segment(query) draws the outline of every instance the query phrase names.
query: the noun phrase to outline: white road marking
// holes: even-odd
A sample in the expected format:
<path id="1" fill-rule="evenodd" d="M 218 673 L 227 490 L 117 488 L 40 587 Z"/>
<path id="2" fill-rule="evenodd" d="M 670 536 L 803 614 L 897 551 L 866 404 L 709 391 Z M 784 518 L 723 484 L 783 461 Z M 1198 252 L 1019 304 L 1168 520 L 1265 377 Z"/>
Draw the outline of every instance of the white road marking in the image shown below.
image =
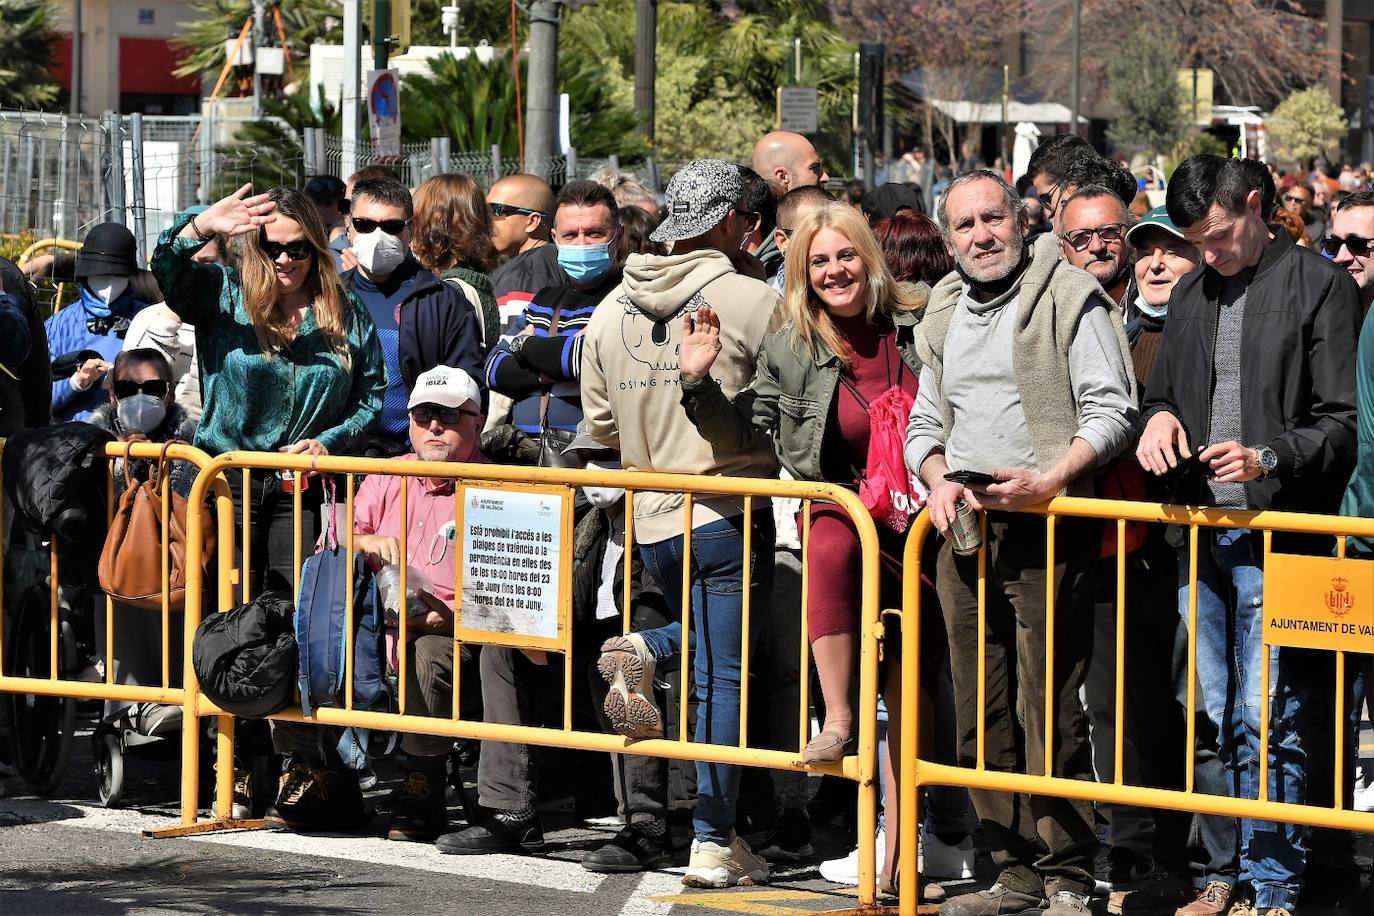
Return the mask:
<path id="1" fill-rule="evenodd" d="M 649 872 L 642 877 L 631 896 L 620 912 L 619 916 L 669 916 L 673 903 L 650 898 L 675 895 L 683 892 L 681 877 L 682 868 L 673 873 L 667 872 Z"/>
<path id="2" fill-rule="evenodd" d="M 509 855 L 461 856 L 443 854 L 431 844 L 394 842 L 377 837 L 335 837 L 258 830 L 222 832 L 185 837 L 191 841 L 351 861 L 522 885 L 536 885 L 556 891 L 587 894 L 595 892 L 606 876 L 584 870 L 579 863 L 549 858 Z M 130 809 L 116 809 L 30 799 L 0 799 L 0 814 L 9 814 L 27 821 L 130 834 L 177 825 L 178 818 L 146 814 Z M 69 816 L 73 809 L 82 813 L 80 817 Z"/>

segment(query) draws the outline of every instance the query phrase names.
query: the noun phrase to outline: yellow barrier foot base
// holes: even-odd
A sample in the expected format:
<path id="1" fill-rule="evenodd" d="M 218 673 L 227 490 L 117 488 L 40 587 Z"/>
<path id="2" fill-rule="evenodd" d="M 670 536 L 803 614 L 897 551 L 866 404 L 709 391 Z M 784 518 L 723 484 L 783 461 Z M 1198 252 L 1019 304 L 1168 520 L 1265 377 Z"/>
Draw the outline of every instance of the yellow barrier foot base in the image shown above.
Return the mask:
<path id="1" fill-rule="evenodd" d="M 190 825 L 142 831 L 145 838 L 175 838 L 228 830 L 250 830 L 263 829 L 265 825 L 264 819 L 244 819 L 229 818 L 225 819 L 205 821 Z"/>
<path id="2" fill-rule="evenodd" d="M 898 906 L 882 905 L 876 905 L 868 908 L 863 907 L 839 910 L 830 910 L 818 911 L 818 916 L 898 916 L 902 912 Z M 916 916 L 937 916 L 940 908 L 936 905 L 923 904 L 918 907 Z"/>

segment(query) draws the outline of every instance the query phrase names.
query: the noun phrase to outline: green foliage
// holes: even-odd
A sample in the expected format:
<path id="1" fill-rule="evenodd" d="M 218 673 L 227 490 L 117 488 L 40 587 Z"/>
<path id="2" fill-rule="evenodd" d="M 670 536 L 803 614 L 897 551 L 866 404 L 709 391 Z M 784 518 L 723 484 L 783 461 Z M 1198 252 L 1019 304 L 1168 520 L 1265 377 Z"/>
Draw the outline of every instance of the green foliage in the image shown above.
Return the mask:
<path id="1" fill-rule="evenodd" d="M 341 129 L 341 116 L 321 93 L 312 105 L 307 92 L 288 93 L 282 100 L 264 99 L 264 114 L 271 118 L 244 123 L 237 131 L 234 143 L 217 148 L 216 153 L 222 160 L 217 173 L 217 183 L 210 189 L 210 200 L 219 198 L 250 182 L 260 189 L 280 185 L 298 187 L 305 181 L 304 156 L 299 137 L 304 128 L 325 128 L 337 135 Z M 364 118 L 360 125 L 362 140 L 366 141 L 367 123 Z M 283 128 L 282 121 L 291 128 Z"/>
<path id="2" fill-rule="evenodd" d="M 51 103 L 58 97 L 58 87 L 52 77 L 51 33 L 56 21 L 56 8 L 47 0 L 0 0 L 0 107 L 37 109 Z"/>
<path id="3" fill-rule="evenodd" d="M 1232 154 L 1224 142 L 1212 134 L 1198 130 L 1193 130 L 1176 142 L 1166 160 L 1165 167 L 1166 178 L 1172 175 L 1175 168 L 1189 157 L 1196 155 L 1214 155 L 1227 158 Z"/>
<path id="4" fill-rule="evenodd" d="M 1120 52 L 1107 65 L 1108 94 L 1119 109 L 1119 116 L 1108 132 L 1113 142 L 1128 147 L 1140 147 L 1153 154 L 1162 154 L 1172 149 L 1187 133 L 1188 125 L 1182 106 L 1183 101 L 1177 73 L 1182 56 L 1177 40 L 1155 27 L 1143 26 L 1121 45 Z"/>
<path id="5" fill-rule="evenodd" d="M 224 42 L 236 38 L 253 10 L 252 0 L 196 0 L 190 7 L 197 17 L 189 22 L 179 23 L 180 32 L 170 43 L 181 52 L 180 65 L 174 72 L 178 76 L 217 74 L 223 67 L 226 57 Z M 310 45 L 317 43 L 339 43 L 343 39 L 338 0 L 277 0 L 289 46 L 288 50 L 294 66 L 303 69 L 308 63 Z M 274 34 L 276 26 L 269 14 L 268 28 Z"/>
<path id="6" fill-rule="evenodd" d="M 837 162 L 848 158 L 854 49 L 833 29 L 823 3 L 812 0 L 783 0 L 761 5 L 729 22 L 707 4 L 664 0 L 658 6 L 657 57 L 654 152 L 667 161 L 714 155 L 734 160 L 748 159 L 754 141 L 774 124 L 777 87 L 791 84 L 793 37 L 803 39 L 801 85 L 819 88 L 819 130 L 813 140 L 826 161 Z M 604 0 L 567 15 L 560 39 L 560 49 L 604 62 L 617 99 L 632 105 L 634 56 L 635 10 L 634 0 Z"/>
<path id="7" fill-rule="evenodd" d="M 1280 158 L 1306 165 L 1319 156 L 1325 157 L 1347 131 L 1348 123 L 1341 109 L 1333 101 L 1323 86 L 1313 86 L 1290 95 L 1275 108 L 1265 125 L 1275 154 Z"/>

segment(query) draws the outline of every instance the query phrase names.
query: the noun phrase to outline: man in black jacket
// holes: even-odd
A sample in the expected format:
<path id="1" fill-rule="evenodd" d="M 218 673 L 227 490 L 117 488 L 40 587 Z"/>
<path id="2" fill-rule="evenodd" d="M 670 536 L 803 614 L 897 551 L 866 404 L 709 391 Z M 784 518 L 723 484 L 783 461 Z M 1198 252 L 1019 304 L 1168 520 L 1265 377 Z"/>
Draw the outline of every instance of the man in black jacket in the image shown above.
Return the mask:
<path id="1" fill-rule="evenodd" d="M 407 398 L 419 375 L 438 364 L 464 370 L 472 379 L 482 379 L 482 340 L 474 304 L 421 265 L 410 250 L 413 203 L 408 189 L 394 177 L 361 178 L 353 188 L 347 231 L 358 266 L 341 274 L 344 285 L 364 304 L 376 325 L 386 362 L 388 378 L 376 440 L 365 449 L 385 455 L 401 454 L 408 448 Z"/>
<path id="2" fill-rule="evenodd" d="M 1199 249 L 1206 267 L 1181 279 L 1171 295 L 1168 320 L 1142 411 L 1147 422 L 1136 454 L 1145 470 L 1167 478 L 1175 502 L 1237 510 L 1276 509 L 1334 513 L 1355 460 L 1355 351 L 1360 313 L 1359 292 L 1345 271 L 1266 226 L 1263 217 L 1273 204 L 1273 183 L 1262 163 L 1202 155 L 1186 160 L 1172 178 L 1166 198 L 1169 217 Z M 1197 554 L 1197 672 L 1205 709 L 1220 731 L 1220 752 L 1234 796 L 1304 802 L 1306 757 L 1297 727 L 1314 677 L 1295 650 L 1270 648 L 1269 685 L 1261 685 L 1264 545 L 1250 529 L 1202 529 Z M 1294 911 L 1306 861 L 1300 826 L 1242 819 L 1242 871 L 1250 874 L 1261 916 Z M 1210 881 L 1197 900 L 1178 912 L 1187 916 L 1216 916 L 1230 907 L 1236 888 L 1220 878 Z M 1259 786 L 1259 713 L 1254 703 L 1232 699 L 1254 697 L 1271 690 L 1269 786 Z M 1187 544 L 1180 553 L 1179 613 L 1188 618 Z"/>

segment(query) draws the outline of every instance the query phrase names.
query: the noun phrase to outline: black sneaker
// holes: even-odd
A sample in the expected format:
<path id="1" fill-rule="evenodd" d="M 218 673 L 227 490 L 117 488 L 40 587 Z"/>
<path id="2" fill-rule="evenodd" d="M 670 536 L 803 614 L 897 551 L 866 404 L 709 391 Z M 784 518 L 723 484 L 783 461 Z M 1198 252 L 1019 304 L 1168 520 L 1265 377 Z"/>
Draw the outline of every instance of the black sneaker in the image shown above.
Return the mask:
<path id="1" fill-rule="evenodd" d="M 236 766 L 234 773 L 234 778 L 231 811 L 231 817 L 235 819 L 250 819 L 252 815 L 252 790 L 251 771 Z"/>
<path id="2" fill-rule="evenodd" d="M 670 864 L 672 857 L 671 837 L 666 828 L 661 836 L 653 836 L 632 824 L 625 827 L 608 843 L 587 853 L 582 860 L 583 867 L 589 871 L 601 873 L 631 873 L 659 868 Z"/>
<path id="3" fill-rule="evenodd" d="M 438 771 L 431 767 L 408 773 L 405 781 L 398 790 L 395 809 L 387 833 L 387 839 L 399 841 L 432 842 L 447 830 L 446 788 L 441 759 Z"/>
<path id="4" fill-rule="evenodd" d="M 761 856 L 770 861 L 798 862 L 814 855 L 814 849 L 811 843 L 812 831 L 810 819 L 806 811 L 802 809 L 783 809 L 780 813 L 774 828 L 767 836 L 759 852 Z"/>
<path id="5" fill-rule="evenodd" d="M 314 768 L 303 762 L 295 762 L 282 774 L 277 799 L 264 814 L 265 824 L 270 827 L 298 832 L 355 830 L 363 819 L 363 801 L 354 774 Z"/>
<path id="6" fill-rule="evenodd" d="M 509 852 L 534 852 L 542 850 L 545 844 L 542 825 L 536 813 L 523 817 L 508 812 L 499 811 L 483 817 L 475 824 L 461 831 L 443 835 L 437 839 L 436 846 L 442 852 L 450 854 L 475 855 Z"/>

